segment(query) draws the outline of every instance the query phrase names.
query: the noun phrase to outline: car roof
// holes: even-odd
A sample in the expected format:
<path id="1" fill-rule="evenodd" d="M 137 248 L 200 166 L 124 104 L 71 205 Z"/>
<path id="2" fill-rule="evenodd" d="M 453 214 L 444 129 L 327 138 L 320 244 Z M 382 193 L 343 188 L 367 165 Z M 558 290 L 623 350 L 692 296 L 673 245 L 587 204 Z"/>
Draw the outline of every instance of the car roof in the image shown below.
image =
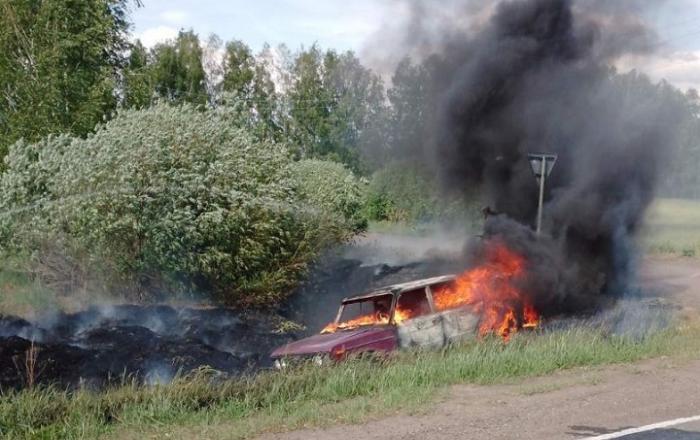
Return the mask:
<path id="1" fill-rule="evenodd" d="M 353 296 L 347 297 L 342 300 L 343 303 L 357 301 L 384 295 L 392 295 L 441 283 L 452 281 L 457 277 L 454 275 L 443 275 L 445 276 L 440 276 L 391 285 L 387 286 L 365 293 Z"/>

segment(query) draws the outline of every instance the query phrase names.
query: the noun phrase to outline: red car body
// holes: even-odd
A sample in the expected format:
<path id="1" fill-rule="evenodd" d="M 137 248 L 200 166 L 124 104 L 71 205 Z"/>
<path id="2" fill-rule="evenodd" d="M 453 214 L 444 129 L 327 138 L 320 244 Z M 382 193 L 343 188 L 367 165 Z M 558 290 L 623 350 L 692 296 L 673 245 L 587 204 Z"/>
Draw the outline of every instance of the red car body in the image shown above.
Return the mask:
<path id="1" fill-rule="evenodd" d="M 398 345 L 397 340 L 396 329 L 392 326 L 368 326 L 346 331 L 339 331 L 335 333 L 318 334 L 280 347 L 273 351 L 271 355 L 275 359 L 299 356 L 328 355 L 338 360 L 349 353 L 372 352 L 388 352 L 396 349 Z"/>

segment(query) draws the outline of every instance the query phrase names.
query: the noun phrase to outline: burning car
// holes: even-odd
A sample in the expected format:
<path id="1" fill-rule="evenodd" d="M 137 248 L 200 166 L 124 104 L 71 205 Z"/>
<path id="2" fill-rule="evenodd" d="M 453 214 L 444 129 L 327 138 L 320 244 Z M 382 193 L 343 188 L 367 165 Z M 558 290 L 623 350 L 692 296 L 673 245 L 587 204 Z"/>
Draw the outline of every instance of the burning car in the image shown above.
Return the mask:
<path id="1" fill-rule="evenodd" d="M 322 363 L 327 359 L 340 360 L 349 354 L 387 352 L 406 346 L 429 345 L 438 346 L 444 344 L 446 336 L 443 324 L 443 314 L 436 313 L 432 293 L 434 289 L 440 289 L 455 280 L 455 276 L 449 275 L 389 286 L 367 293 L 343 299 L 334 322 L 330 323 L 317 335 L 287 344 L 275 350 L 272 355 L 278 368 L 282 367 L 289 358 L 310 357 L 317 363 Z M 479 318 L 469 313 L 460 314 L 461 319 L 448 319 L 452 324 L 448 336 L 453 337 L 455 333 L 473 334 Z"/>
<path id="2" fill-rule="evenodd" d="M 346 298 L 342 301 L 335 320 L 324 328 L 319 334 L 287 344 L 274 350 L 271 355 L 277 368 L 283 368 L 290 360 L 308 358 L 319 364 L 332 360 L 341 360 L 350 354 L 383 353 L 406 347 L 439 347 L 449 343 L 491 333 L 497 334 L 507 341 L 511 334 L 522 328 L 538 327 L 540 317 L 527 296 L 518 286 L 525 273 L 525 260 L 499 242 L 489 244 L 483 263 L 458 275 L 447 275 L 389 286 L 363 294 Z"/>

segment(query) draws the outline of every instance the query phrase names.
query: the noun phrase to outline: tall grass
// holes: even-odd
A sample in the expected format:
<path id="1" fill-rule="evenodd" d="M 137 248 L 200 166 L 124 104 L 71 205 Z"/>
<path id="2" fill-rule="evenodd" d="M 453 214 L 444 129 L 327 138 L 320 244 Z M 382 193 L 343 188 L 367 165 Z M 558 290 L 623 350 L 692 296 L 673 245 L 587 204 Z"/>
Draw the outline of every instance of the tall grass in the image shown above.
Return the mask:
<path id="1" fill-rule="evenodd" d="M 226 425 L 226 438 L 245 438 L 266 431 L 321 425 L 337 421 L 354 422 L 368 416 L 413 406 L 428 399 L 440 388 L 457 383 L 489 384 L 511 379 L 545 374 L 566 368 L 634 361 L 650 357 L 681 353 L 693 357 L 700 354 L 700 331 L 694 328 L 672 329 L 639 339 L 608 335 L 589 328 L 577 328 L 568 330 L 516 336 L 507 345 L 498 340 L 483 340 L 435 352 L 417 351 L 403 352 L 385 360 L 357 359 L 326 368 L 305 366 L 282 373 L 269 372 L 241 379 L 217 380 L 211 371 L 203 370 L 192 376 L 181 378 L 166 386 L 142 387 L 131 384 L 101 392 L 77 391 L 72 393 L 51 388 L 36 388 L 0 396 L 0 433 L 6 438 L 64 438 L 73 439 L 94 438 L 104 434 L 119 438 L 140 438 L 146 433 L 159 437 L 166 433 L 179 432 L 179 437 L 196 436 L 199 429 L 215 430 L 218 425 Z"/>

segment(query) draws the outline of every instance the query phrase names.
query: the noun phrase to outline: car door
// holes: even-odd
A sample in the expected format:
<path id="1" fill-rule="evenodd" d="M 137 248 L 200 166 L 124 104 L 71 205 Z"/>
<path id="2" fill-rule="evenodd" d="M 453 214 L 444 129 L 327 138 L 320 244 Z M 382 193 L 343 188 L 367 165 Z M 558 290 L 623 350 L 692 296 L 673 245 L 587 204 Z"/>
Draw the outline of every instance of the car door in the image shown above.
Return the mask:
<path id="1" fill-rule="evenodd" d="M 425 288 L 418 289 L 402 292 L 398 297 L 395 310 L 395 319 L 400 347 L 438 347 L 444 345 L 444 333 L 442 327 L 441 316 L 434 313 L 432 306 Z"/>
<path id="2" fill-rule="evenodd" d="M 452 343 L 475 338 L 480 320 L 479 316 L 471 311 L 467 306 L 458 308 L 445 310 L 437 313 L 441 318 L 443 335 L 445 343 Z M 429 298 L 432 304 L 433 294 L 449 287 L 450 283 L 445 283 L 434 285 L 427 288 Z"/>

